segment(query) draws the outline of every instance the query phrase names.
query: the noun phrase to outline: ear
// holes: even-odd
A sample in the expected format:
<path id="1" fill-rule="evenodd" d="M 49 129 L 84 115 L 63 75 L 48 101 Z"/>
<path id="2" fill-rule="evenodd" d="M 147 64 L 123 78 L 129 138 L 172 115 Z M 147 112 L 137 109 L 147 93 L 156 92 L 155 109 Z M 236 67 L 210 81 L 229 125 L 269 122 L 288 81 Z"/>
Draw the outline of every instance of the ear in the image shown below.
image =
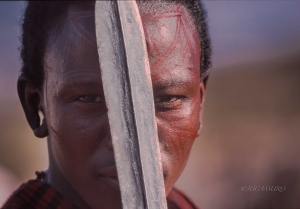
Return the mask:
<path id="1" fill-rule="evenodd" d="M 206 91 L 207 83 L 209 76 L 209 71 L 207 75 L 206 73 L 206 75 L 202 80 L 199 85 L 200 93 L 200 107 L 199 124 L 198 135 L 199 135 L 202 129 L 203 125 L 203 114 L 205 99 L 206 95 Z"/>
<path id="2" fill-rule="evenodd" d="M 41 112 L 45 116 L 42 103 L 42 94 L 43 96 L 41 89 L 40 89 L 36 87 L 23 76 L 20 76 L 18 80 L 18 84 L 17 86 L 19 98 L 21 102 L 24 111 L 28 122 L 36 137 L 43 138 L 47 136 L 48 136 L 48 132 L 47 123 L 45 117 L 43 118 L 42 123 L 40 117 L 39 112 Z"/>

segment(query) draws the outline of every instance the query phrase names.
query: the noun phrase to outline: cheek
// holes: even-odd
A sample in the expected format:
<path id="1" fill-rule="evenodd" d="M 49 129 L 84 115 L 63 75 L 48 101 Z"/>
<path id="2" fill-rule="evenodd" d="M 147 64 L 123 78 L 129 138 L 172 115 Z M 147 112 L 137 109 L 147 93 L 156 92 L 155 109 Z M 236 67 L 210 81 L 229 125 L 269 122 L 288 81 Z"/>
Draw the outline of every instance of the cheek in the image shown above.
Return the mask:
<path id="1" fill-rule="evenodd" d="M 64 105 L 54 100 L 51 104 L 55 104 L 50 111 L 50 122 L 49 126 L 50 141 L 52 145 L 52 151 L 60 167 L 64 172 L 81 170 L 82 171 L 77 173 L 86 173 L 92 165 L 93 156 L 97 154 L 102 147 L 104 147 L 104 140 L 107 135 L 106 127 L 108 123 L 106 114 L 102 115 L 96 113 L 92 114 L 78 110 L 70 105 Z"/>
<path id="2" fill-rule="evenodd" d="M 199 98 L 197 97 L 185 104 L 180 110 L 163 112 L 156 114 L 157 120 L 158 133 L 162 151 L 166 159 L 163 159 L 164 163 L 173 163 L 173 165 L 177 165 L 179 169 L 184 165 L 188 157 L 193 143 L 195 139 L 198 135 L 199 123 L 199 115 L 200 111 L 199 102 Z"/>
<path id="3" fill-rule="evenodd" d="M 194 100 L 180 110 L 172 112 L 157 113 L 156 116 L 157 120 L 158 134 L 160 145 L 162 160 L 163 171 L 165 179 L 165 184 L 166 192 L 168 193 L 175 183 L 182 172 L 185 166 L 188 159 L 191 148 L 195 139 L 198 135 L 199 121 L 199 115 L 200 111 L 198 98 Z"/>

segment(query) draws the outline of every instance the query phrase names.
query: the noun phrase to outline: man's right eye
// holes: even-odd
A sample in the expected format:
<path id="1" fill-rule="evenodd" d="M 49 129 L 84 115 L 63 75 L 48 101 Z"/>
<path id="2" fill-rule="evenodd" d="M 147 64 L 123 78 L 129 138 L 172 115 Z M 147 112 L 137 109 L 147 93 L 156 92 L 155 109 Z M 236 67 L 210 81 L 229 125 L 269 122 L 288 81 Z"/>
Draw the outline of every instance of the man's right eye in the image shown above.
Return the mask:
<path id="1" fill-rule="evenodd" d="M 83 102 L 89 104 L 99 104 L 103 102 L 104 102 L 104 101 L 101 96 L 97 95 L 85 95 L 77 97 L 77 100 L 81 102 Z"/>

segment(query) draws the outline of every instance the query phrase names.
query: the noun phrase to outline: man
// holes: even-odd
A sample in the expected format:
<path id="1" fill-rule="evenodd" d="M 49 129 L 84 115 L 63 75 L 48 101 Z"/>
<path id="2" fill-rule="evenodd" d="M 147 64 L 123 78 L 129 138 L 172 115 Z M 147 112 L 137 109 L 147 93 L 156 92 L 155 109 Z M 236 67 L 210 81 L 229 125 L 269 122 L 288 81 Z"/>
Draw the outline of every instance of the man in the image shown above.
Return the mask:
<path id="1" fill-rule="evenodd" d="M 95 32 L 95 2 L 86 1 L 82 2 L 29 2 L 24 15 L 21 56 L 23 61 L 23 66 L 18 83 L 18 93 L 28 122 L 36 136 L 42 138 L 47 137 L 49 154 L 49 167 L 47 171 L 38 173 L 38 180 L 30 181 L 19 188 L 5 204 L 4 208 L 122 208 L 121 199 L 107 112 L 101 79 Z M 150 64 L 159 141 L 162 158 L 163 175 L 169 208 L 197 208 L 194 204 L 181 192 L 172 187 L 184 169 L 194 140 L 200 134 L 202 113 L 205 95 L 205 89 L 210 63 L 210 43 L 203 8 L 198 0 L 173 0 L 171 1 L 144 1 L 138 2 L 145 33 Z"/>

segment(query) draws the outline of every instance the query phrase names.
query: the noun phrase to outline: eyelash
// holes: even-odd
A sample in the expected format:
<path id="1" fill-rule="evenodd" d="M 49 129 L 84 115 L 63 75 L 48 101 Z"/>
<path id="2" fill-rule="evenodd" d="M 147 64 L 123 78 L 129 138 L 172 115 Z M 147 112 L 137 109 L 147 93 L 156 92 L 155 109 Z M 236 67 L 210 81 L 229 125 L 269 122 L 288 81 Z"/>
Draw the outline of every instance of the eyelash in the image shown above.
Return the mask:
<path id="1" fill-rule="evenodd" d="M 170 109 L 174 109 L 179 108 L 182 104 L 182 102 L 187 98 L 184 96 L 180 96 L 168 95 L 166 96 L 162 96 L 155 98 L 154 103 L 155 101 L 155 105 L 157 108 Z M 82 96 L 78 96 L 75 100 L 83 103 L 86 104 L 90 105 L 104 103 L 104 100 L 98 95 L 83 95 Z"/>
<path id="2" fill-rule="evenodd" d="M 76 97 L 76 99 L 75 100 L 83 103 L 91 105 L 96 104 L 104 103 L 104 99 L 100 98 L 102 97 L 98 95 L 84 95 Z M 84 100 L 85 98 L 85 102 Z"/>
<path id="3" fill-rule="evenodd" d="M 155 106 L 158 108 L 162 108 L 168 110 L 172 109 L 176 109 L 180 107 L 181 107 L 182 103 L 188 97 L 182 96 L 166 95 L 168 96 L 163 96 L 155 98 Z"/>

